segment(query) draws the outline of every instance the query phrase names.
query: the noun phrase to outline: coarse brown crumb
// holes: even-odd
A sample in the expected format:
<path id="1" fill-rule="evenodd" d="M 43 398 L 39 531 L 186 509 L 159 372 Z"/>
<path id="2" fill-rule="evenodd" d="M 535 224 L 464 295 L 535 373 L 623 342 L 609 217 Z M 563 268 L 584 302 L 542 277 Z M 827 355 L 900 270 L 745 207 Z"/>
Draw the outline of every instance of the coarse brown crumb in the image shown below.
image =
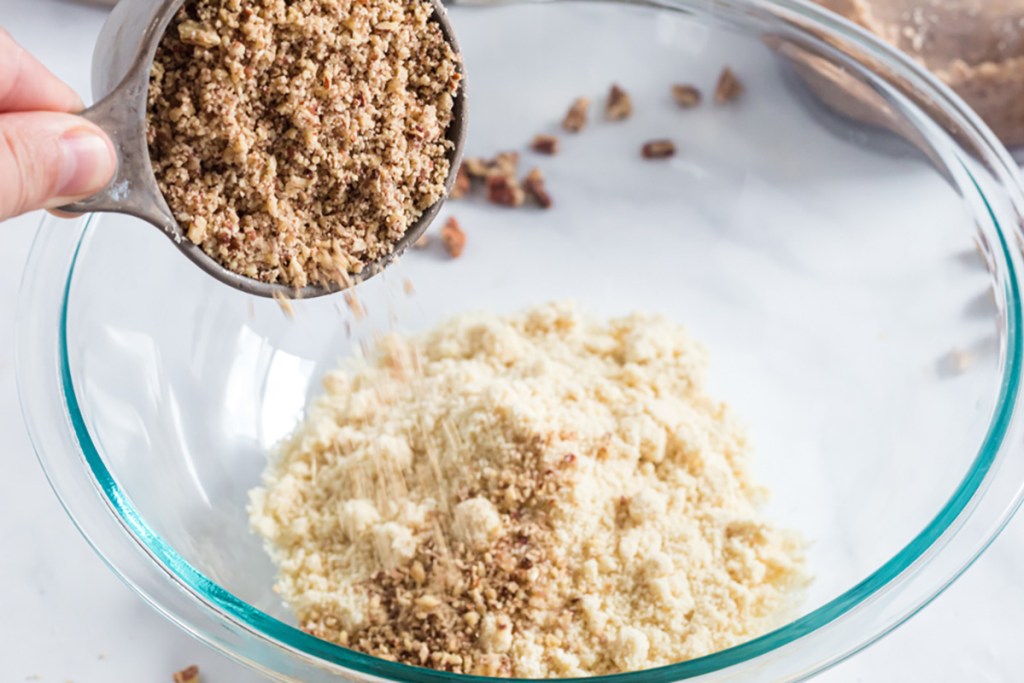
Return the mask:
<path id="1" fill-rule="evenodd" d="M 580 97 L 573 102 L 563 121 L 563 127 L 566 131 L 576 133 L 581 131 L 586 125 L 590 102 L 588 98 Z"/>
<path id="2" fill-rule="evenodd" d="M 531 149 L 539 154 L 552 155 L 558 154 L 560 147 L 560 139 L 552 135 L 539 134 L 533 138 L 531 145 Z"/>
<path id="3" fill-rule="evenodd" d="M 743 94 L 744 88 L 742 83 L 731 69 L 727 67 L 722 71 L 717 83 L 715 95 L 715 100 L 717 104 L 724 104 L 729 103 L 737 99 Z"/>
<path id="4" fill-rule="evenodd" d="M 553 205 L 552 199 L 546 189 L 543 175 L 539 168 L 533 168 L 523 180 L 523 187 L 528 195 L 542 208 L 547 209 Z"/>
<path id="5" fill-rule="evenodd" d="M 254 279 L 297 287 L 336 282 L 339 273 L 355 273 L 389 253 L 421 213 L 441 198 L 449 169 L 450 142 L 446 139 L 461 76 L 457 56 L 446 41 L 428 0 L 265 0 L 256 4 L 228 0 L 192 0 L 179 10 L 157 50 L 150 78 L 147 135 L 151 160 L 161 191 L 187 238 L 228 269 Z"/>
<path id="6" fill-rule="evenodd" d="M 172 679 L 174 683 L 200 683 L 200 674 L 198 666 L 192 665 L 184 669 L 174 673 Z"/>
<path id="7" fill-rule="evenodd" d="M 670 140 L 654 140 L 646 143 L 642 146 L 641 153 L 642 157 L 646 159 L 664 159 L 674 156 L 676 151 L 675 144 Z"/>
<path id="8" fill-rule="evenodd" d="M 441 238 L 446 250 L 452 258 L 458 258 L 462 255 L 466 242 L 466 236 L 458 220 L 454 216 L 448 218 L 441 230 Z"/>
<path id="9" fill-rule="evenodd" d="M 673 98 L 678 105 L 684 108 L 693 108 L 698 106 L 702 100 L 701 92 L 695 87 L 691 85 L 679 84 L 674 84 L 671 89 Z"/>
<path id="10" fill-rule="evenodd" d="M 607 119 L 615 121 L 623 120 L 631 116 L 633 110 L 632 101 L 630 95 L 617 84 L 613 84 L 610 89 L 606 104 L 605 114 Z"/>

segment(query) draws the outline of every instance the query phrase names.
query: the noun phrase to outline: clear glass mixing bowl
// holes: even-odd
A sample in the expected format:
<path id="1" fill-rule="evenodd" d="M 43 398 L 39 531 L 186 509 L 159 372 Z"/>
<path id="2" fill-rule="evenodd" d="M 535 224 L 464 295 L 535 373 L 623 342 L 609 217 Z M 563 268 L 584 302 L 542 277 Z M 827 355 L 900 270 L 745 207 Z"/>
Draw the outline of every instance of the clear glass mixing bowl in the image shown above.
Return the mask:
<path id="1" fill-rule="evenodd" d="M 370 316 L 356 321 L 338 296 L 299 303 L 292 321 L 272 301 L 251 299 L 200 273 L 156 230 L 132 218 L 108 216 L 44 221 L 30 257 L 19 307 L 18 372 L 25 417 L 43 465 L 72 517 L 110 566 L 168 618 L 231 656 L 282 680 L 449 681 L 460 677 L 384 662 L 302 634 L 271 589 L 274 570 L 246 523 L 246 492 L 257 482 L 269 448 L 297 423 L 322 374 L 376 329 L 419 330 L 466 309 L 511 310 L 550 299 L 573 298 L 598 315 L 656 309 L 687 325 L 711 350 L 714 389 L 751 425 L 759 477 L 776 492 L 767 514 L 810 537 L 813 583 L 796 620 L 762 637 L 715 655 L 651 671 L 612 677 L 619 681 L 793 680 L 831 665 L 888 632 L 939 593 L 986 547 L 1019 503 L 1024 475 L 1021 439 L 1021 193 L 1015 169 L 989 132 L 948 90 L 872 38 L 801 2 L 666 0 L 658 3 L 537 3 L 451 9 L 464 47 L 471 101 L 470 155 L 522 148 L 537 132 L 553 132 L 571 99 L 584 94 L 597 101 L 590 125 L 551 159 L 524 152 L 524 163 L 545 169 L 556 208 L 503 210 L 473 200 L 448 204 L 470 239 L 462 259 L 450 260 L 439 250 L 416 252 L 358 290 Z M 637 113 L 627 122 L 604 122 L 598 103 L 613 80 L 632 92 Z M 728 63 L 747 85 L 743 99 L 724 107 L 708 102 L 718 71 Z M 705 105 L 685 112 L 672 103 L 669 85 L 689 81 L 705 89 Z M 668 161 L 642 161 L 639 145 L 661 136 L 675 139 L 681 153 Z M 415 297 L 402 293 L 407 277 L 416 285 Z"/>

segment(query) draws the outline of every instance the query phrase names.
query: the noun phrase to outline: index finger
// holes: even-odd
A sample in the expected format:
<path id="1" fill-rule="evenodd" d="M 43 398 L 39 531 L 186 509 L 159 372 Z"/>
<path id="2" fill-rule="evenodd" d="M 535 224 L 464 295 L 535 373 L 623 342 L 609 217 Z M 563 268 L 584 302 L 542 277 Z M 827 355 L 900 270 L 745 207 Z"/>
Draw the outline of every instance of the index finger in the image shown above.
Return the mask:
<path id="1" fill-rule="evenodd" d="M 59 112 L 78 112 L 83 108 L 82 101 L 74 91 L 54 75 L 15 41 L 6 30 L 0 27 L 0 112 L 54 111 Z"/>

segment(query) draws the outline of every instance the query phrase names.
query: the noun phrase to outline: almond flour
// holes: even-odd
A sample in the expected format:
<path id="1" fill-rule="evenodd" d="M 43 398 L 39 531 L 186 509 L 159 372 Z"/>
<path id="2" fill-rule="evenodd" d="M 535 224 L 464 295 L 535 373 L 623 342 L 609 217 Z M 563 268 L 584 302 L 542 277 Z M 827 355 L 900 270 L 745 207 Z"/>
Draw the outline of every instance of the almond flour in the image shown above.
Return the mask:
<path id="1" fill-rule="evenodd" d="M 412 223 L 441 197 L 449 170 L 447 133 L 460 80 L 458 60 L 435 20 L 431 3 L 424 0 L 265 0 L 255 3 L 232 0 L 190 0 L 179 10 L 158 47 L 151 73 L 148 106 L 148 141 L 151 160 L 161 191 L 187 238 L 226 268 L 250 278 L 297 287 L 333 283 L 391 252 Z"/>
<path id="2" fill-rule="evenodd" d="M 267 466 L 263 486 L 251 493 L 250 518 L 280 568 L 276 589 L 296 613 L 301 628 L 318 637 L 383 658 L 455 672 L 518 677 L 584 676 L 639 670 L 705 655 L 755 637 L 784 617 L 803 580 L 802 541 L 768 523 L 757 510 L 765 493 L 750 479 L 746 436 L 727 408 L 704 390 L 705 355 L 682 329 L 658 317 L 635 314 L 605 322 L 588 319 L 569 304 L 549 304 L 513 316 L 466 315 L 417 338 L 385 337 L 372 355 L 354 360 L 325 378 L 325 393 Z"/>

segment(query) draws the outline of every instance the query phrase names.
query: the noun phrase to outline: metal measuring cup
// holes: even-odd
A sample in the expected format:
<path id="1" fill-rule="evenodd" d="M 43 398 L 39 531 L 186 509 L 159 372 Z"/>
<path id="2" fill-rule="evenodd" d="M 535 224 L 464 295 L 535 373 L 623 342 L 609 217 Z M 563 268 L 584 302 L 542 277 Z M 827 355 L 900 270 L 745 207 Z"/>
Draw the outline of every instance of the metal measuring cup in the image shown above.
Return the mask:
<path id="1" fill-rule="evenodd" d="M 312 298 L 347 288 L 349 282 L 307 286 L 299 290 L 280 284 L 267 283 L 240 275 L 225 268 L 188 239 L 173 215 L 160 190 L 151 164 L 146 136 L 147 99 L 151 69 L 158 45 L 174 16 L 186 0 L 121 0 L 112 11 L 101 32 L 93 58 L 92 79 L 96 104 L 82 113 L 83 117 L 96 124 L 111 137 L 117 154 L 118 169 L 111 183 L 102 191 L 84 200 L 59 208 L 67 213 L 110 212 L 131 215 L 142 219 L 161 229 L 187 257 L 202 269 L 225 284 L 248 293 L 266 297 Z M 454 101 L 453 118 L 446 135 L 453 144 L 449 153 L 450 169 L 443 196 L 413 223 L 391 253 L 367 265 L 351 282 L 361 282 L 378 273 L 393 262 L 420 238 L 439 211 L 454 182 L 464 146 L 466 131 L 465 79 Z M 461 53 L 446 11 L 440 0 L 433 0 L 434 18 L 457 56 Z"/>

